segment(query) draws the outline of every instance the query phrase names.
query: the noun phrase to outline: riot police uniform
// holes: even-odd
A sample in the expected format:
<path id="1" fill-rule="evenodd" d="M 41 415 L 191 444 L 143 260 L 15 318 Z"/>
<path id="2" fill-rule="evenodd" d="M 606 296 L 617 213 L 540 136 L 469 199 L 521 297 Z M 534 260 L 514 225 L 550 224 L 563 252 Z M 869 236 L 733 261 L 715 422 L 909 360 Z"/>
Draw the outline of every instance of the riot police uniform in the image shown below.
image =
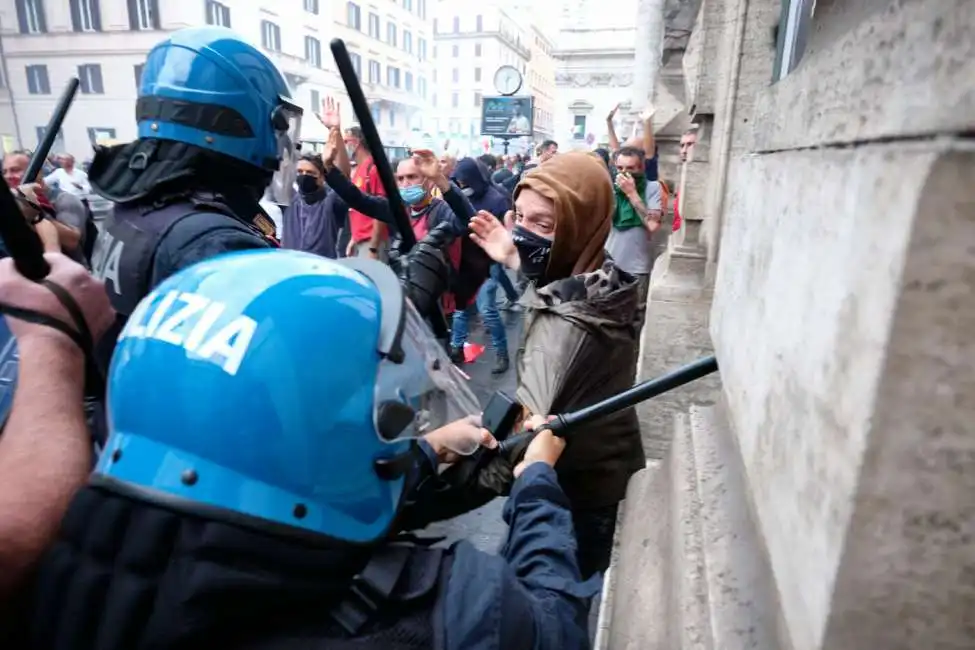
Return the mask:
<path id="1" fill-rule="evenodd" d="M 104 280 L 119 322 L 97 351 L 99 365 L 107 371 L 115 338 L 141 299 L 157 284 L 180 269 L 227 251 L 275 246 L 273 224 L 258 204 L 269 184 L 279 195 L 289 189 L 302 110 L 290 102 L 288 84 L 266 55 L 224 28 L 206 27 L 178 31 L 152 49 L 143 68 L 136 110 L 139 137 L 135 142 L 97 150 L 88 175 L 95 191 L 116 203 L 114 219 L 97 240 L 92 263 L 94 273 Z M 280 203 L 288 197 L 275 196 Z"/>
<path id="2" fill-rule="evenodd" d="M 420 434 L 458 417 L 468 388 L 411 305 L 392 270 L 376 261 L 357 259 L 335 261 L 296 251 L 247 251 L 203 261 L 163 282 L 137 306 L 119 339 L 108 388 L 112 432 L 90 482 L 70 505 L 59 539 L 40 564 L 31 592 L 17 599 L 31 610 L 22 616 L 25 647 L 41 650 L 299 649 L 578 650 L 588 647 L 587 614 L 598 584 L 580 580 L 569 504 L 550 465 L 530 464 L 515 483 L 504 511 L 510 534 L 499 555 L 489 555 L 464 542 L 443 549 L 401 535 L 398 522 L 420 479 L 435 474 L 437 458 Z M 153 384 L 165 383 L 166 391 L 146 391 Z"/>

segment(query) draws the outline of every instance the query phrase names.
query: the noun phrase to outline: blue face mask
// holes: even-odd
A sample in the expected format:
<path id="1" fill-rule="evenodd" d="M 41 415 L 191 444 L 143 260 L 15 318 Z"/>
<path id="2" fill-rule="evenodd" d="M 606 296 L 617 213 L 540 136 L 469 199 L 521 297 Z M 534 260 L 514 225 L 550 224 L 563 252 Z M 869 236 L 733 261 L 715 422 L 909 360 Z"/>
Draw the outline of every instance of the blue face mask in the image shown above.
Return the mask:
<path id="1" fill-rule="evenodd" d="M 427 193 L 425 189 L 422 185 L 412 185 L 404 188 L 400 188 L 401 199 L 408 205 L 412 206 L 423 201 Z"/>

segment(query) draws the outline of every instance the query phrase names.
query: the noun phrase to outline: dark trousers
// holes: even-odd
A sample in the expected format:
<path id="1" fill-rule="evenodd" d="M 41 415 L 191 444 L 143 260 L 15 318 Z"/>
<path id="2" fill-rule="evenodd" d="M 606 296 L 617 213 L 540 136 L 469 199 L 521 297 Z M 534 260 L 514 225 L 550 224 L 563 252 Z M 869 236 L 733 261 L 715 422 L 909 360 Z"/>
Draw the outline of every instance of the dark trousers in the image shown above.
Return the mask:
<path id="1" fill-rule="evenodd" d="M 596 573 L 605 571 L 609 566 L 616 524 L 618 504 L 607 507 L 573 511 L 573 522 L 578 545 L 577 558 L 583 580 L 587 579 Z"/>

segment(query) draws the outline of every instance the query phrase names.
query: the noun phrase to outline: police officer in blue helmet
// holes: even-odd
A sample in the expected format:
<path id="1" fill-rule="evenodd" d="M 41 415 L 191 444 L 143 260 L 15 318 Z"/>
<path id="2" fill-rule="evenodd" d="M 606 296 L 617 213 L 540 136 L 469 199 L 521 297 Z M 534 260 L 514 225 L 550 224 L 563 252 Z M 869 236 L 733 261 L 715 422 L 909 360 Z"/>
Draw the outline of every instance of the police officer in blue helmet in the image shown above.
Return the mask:
<path id="1" fill-rule="evenodd" d="M 398 534 L 403 507 L 418 481 L 435 473 L 437 467 L 494 440 L 463 414 L 471 397 L 387 266 L 370 260 L 331 260 L 295 251 L 247 251 L 221 256 L 179 272 L 141 300 L 120 336 L 109 376 L 110 438 L 89 483 L 72 499 L 59 537 L 40 562 L 31 593 L 17 599 L 32 610 L 16 619 L 27 627 L 21 647 L 68 650 L 116 650 L 206 648 L 289 649 L 293 648 L 574 650 L 588 647 L 587 613 L 598 583 L 580 581 L 569 505 L 552 468 L 565 445 L 546 431 L 530 444 L 504 511 L 510 534 L 498 556 L 484 553 L 465 542 L 441 549 Z"/>
<path id="2" fill-rule="evenodd" d="M 207 26 L 177 30 L 151 50 L 143 67 L 136 108 L 138 139 L 131 143 L 97 149 L 88 176 L 95 192 L 115 202 L 114 221 L 96 242 L 92 265 L 96 276 L 103 278 L 118 317 L 116 335 L 141 299 L 155 286 L 176 271 L 224 251 L 273 247 L 274 224 L 258 204 L 270 183 L 281 192 L 291 187 L 291 179 L 274 178 L 279 169 L 290 170 L 300 129 L 301 109 L 291 102 L 286 79 L 263 53 L 227 28 Z M 107 369 L 114 342 L 109 334 L 98 352 L 100 364 Z"/>

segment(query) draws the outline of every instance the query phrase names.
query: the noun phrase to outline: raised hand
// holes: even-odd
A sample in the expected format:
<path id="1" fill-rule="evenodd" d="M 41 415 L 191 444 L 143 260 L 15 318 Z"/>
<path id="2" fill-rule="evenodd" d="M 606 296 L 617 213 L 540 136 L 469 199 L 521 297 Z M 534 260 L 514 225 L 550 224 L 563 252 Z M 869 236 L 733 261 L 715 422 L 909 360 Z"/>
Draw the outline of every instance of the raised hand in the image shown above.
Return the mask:
<path id="1" fill-rule="evenodd" d="M 321 109 L 321 114 L 318 116 L 321 122 L 326 128 L 333 129 L 341 129 L 340 108 L 338 102 L 333 98 L 328 96 L 323 99 Z"/>
<path id="2" fill-rule="evenodd" d="M 510 233 L 493 214 L 485 211 L 479 211 L 471 220 L 469 224 L 470 232 L 470 238 L 476 243 L 495 261 L 502 264 L 511 269 L 520 269 L 520 259 Z"/>
<path id="3" fill-rule="evenodd" d="M 612 120 L 615 116 L 621 106 L 621 103 L 617 103 L 607 116 L 607 120 Z"/>
<path id="4" fill-rule="evenodd" d="M 442 166 L 439 160 L 432 152 L 426 151 L 421 151 L 413 154 L 413 159 L 418 169 L 423 176 L 429 179 L 434 180 L 438 179 L 443 173 Z"/>

